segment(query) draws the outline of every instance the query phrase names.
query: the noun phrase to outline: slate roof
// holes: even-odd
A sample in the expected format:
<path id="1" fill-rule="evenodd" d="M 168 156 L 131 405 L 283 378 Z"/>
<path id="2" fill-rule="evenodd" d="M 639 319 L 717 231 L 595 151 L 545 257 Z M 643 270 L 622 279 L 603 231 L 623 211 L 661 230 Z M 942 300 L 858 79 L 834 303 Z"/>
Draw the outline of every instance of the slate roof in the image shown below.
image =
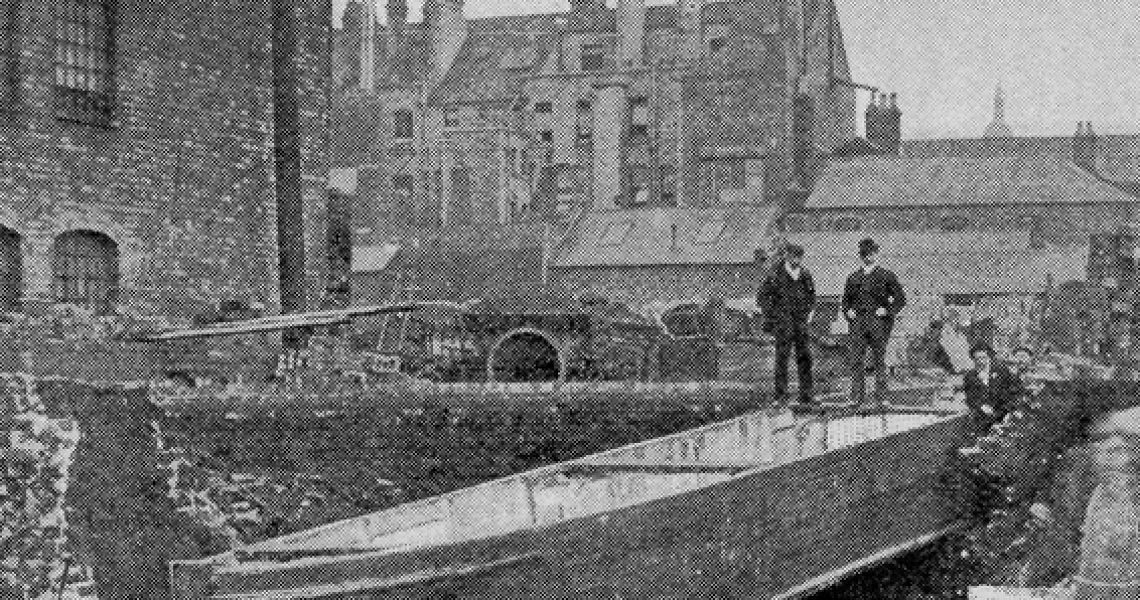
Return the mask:
<path id="1" fill-rule="evenodd" d="M 1051 276 L 1054 285 L 1070 280 L 1084 279 L 1088 264 L 1088 246 L 1050 246 L 1035 248 L 1030 246 L 1028 232 L 946 232 L 914 231 L 906 232 L 875 233 L 871 235 L 881 247 L 881 265 L 895 272 L 908 293 L 959 294 L 1016 294 L 1037 293 L 1044 290 Z M 846 277 L 859 266 L 855 251 L 858 241 L 868 234 L 818 232 L 786 235 L 789 241 L 803 245 L 806 250 L 805 262 L 814 274 L 818 292 L 827 296 L 840 296 Z"/>
<path id="2" fill-rule="evenodd" d="M 753 262 L 755 250 L 767 247 L 771 229 L 777 214 L 777 208 L 750 205 L 733 207 L 713 208 L 656 208 L 595 212 L 586 216 L 577 224 L 569 237 L 570 242 L 555 255 L 553 266 L 562 268 L 721 264 L 747 264 Z"/>
<path id="3" fill-rule="evenodd" d="M 522 77 L 540 70 L 550 54 L 555 51 L 556 37 L 548 34 L 530 35 L 521 32 L 507 31 L 470 31 L 453 64 L 443 79 L 432 92 L 431 101 L 446 103 L 450 101 L 471 102 L 501 101 L 512 98 L 517 92 Z"/>
<path id="4" fill-rule="evenodd" d="M 881 156 L 834 160 L 825 165 L 813 191 L 805 205 L 805 209 L 870 208 L 897 208 L 915 206 L 962 206 L 1006 204 L 1070 203 L 1075 204 L 1137 202 L 1137 198 L 1079 167 L 1070 161 L 1053 154 L 1038 155 L 950 156 L 915 158 Z"/>
<path id="5" fill-rule="evenodd" d="M 1073 136 L 1016 136 L 1000 138 L 959 138 L 903 140 L 900 147 L 900 155 L 905 158 L 930 158 L 952 156 L 981 158 L 986 157 L 1018 155 L 1022 156 L 1050 154 L 1068 160 L 1072 155 Z M 1096 142 L 1097 153 L 1096 168 L 1098 174 L 1111 181 L 1140 183 L 1140 135 L 1098 135 Z"/>
<path id="6" fill-rule="evenodd" d="M 452 66 L 432 94 L 431 102 L 482 102 L 508 100 L 515 94 L 521 77 L 538 72 L 551 54 L 557 52 L 560 31 L 571 26 L 568 22 L 569 12 L 523 15 L 498 16 L 468 20 L 468 35 Z M 677 6 L 671 4 L 647 6 L 645 24 L 647 32 L 677 27 Z M 728 23 L 732 16 L 734 1 L 705 4 L 702 18 L 706 24 Z M 604 31 L 614 31 L 615 8 L 605 8 L 600 22 Z"/>

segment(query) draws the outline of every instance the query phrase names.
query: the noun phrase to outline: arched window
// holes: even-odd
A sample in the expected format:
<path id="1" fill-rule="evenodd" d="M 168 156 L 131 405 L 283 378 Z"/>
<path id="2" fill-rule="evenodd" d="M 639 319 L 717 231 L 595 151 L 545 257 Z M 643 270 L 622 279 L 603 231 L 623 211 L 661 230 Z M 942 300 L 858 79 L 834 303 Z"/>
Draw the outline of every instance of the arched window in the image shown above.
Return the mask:
<path id="1" fill-rule="evenodd" d="M 114 241 L 104 234 L 91 231 L 70 231 L 59 236 L 55 241 L 53 249 L 53 294 L 56 301 L 86 306 L 100 312 L 108 311 L 117 298 L 119 272 L 118 265 L 118 250 Z"/>
<path id="2" fill-rule="evenodd" d="M 400 109 L 393 112 L 394 124 L 394 129 L 393 138 L 400 140 L 409 140 L 413 138 L 414 130 L 414 121 L 412 111 L 405 109 Z"/>
<path id="3" fill-rule="evenodd" d="M 0 227 L 0 311 L 15 311 L 19 309 L 22 292 L 22 269 L 21 238 L 19 234 L 6 228 Z"/>

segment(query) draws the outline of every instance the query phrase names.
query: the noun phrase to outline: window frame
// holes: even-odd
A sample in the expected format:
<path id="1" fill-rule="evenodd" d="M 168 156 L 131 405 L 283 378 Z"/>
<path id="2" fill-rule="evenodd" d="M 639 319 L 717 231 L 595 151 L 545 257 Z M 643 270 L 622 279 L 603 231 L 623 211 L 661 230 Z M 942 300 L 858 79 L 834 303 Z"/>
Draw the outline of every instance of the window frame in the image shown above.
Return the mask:
<path id="1" fill-rule="evenodd" d="M 647 136 L 649 132 L 651 119 L 650 112 L 650 106 L 648 98 L 644 96 L 636 96 L 630 99 L 630 136 L 637 137 Z"/>
<path id="2" fill-rule="evenodd" d="M 608 49 L 606 43 L 596 42 L 582 44 L 579 49 L 579 67 L 581 72 L 599 72 L 607 70 L 607 59 Z"/>
<path id="3" fill-rule="evenodd" d="M 415 123 L 414 116 L 411 110 L 404 108 L 400 108 L 393 111 L 393 139 L 397 141 L 408 141 L 414 139 L 415 131 Z"/>
<path id="4" fill-rule="evenodd" d="M 20 21 L 21 11 L 21 0 L 0 0 L 0 113 L 13 112 L 20 97 L 20 73 L 21 63 L 20 59 L 21 33 Z"/>
<path id="5" fill-rule="evenodd" d="M 114 118 L 116 87 L 116 69 L 115 58 L 117 15 L 117 0 L 55 0 L 52 4 L 52 84 L 55 95 L 55 115 L 61 120 L 106 127 L 112 125 Z M 92 20 L 92 11 L 102 14 L 102 23 Z"/>
<path id="6" fill-rule="evenodd" d="M 16 231 L 0 226 L 0 312 L 16 312 L 21 308 L 24 282 L 24 271 L 22 249 L 22 236 Z"/>
<path id="7" fill-rule="evenodd" d="M 88 307 L 101 314 L 109 312 L 118 300 L 121 276 L 120 267 L 120 250 L 113 238 L 101 232 L 88 230 L 71 230 L 56 236 L 52 248 L 52 296 L 54 301 Z M 103 293 L 101 298 L 92 293 L 92 289 L 101 289 Z"/>

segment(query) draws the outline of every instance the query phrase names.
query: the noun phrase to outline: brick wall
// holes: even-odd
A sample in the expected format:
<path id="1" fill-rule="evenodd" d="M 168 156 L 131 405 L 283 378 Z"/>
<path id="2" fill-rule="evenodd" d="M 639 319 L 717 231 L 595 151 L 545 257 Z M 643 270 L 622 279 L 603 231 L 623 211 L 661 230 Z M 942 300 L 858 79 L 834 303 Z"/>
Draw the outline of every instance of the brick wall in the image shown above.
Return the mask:
<path id="1" fill-rule="evenodd" d="M 111 237 L 119 249 L 120 302 L 166 313 L 189 313 L 197 304 L 230 298 L 278 303 L 278 266 L 273 178 L 270 8 L 268 0 L 229 3 L 218 0 L 153 2 L 121 0 L 115 3 L 114 62 L 115 109 L 111 124 L 103 126 L 62 121 L 55 116 L 52 25 L 53 3 L 21 2 L 19 15 L 20 65 L 19 102 L 12 113 L 0 114 L 0 223 L 22 235 L 25 296 L 51 296 L 52 244 L 57 235 L 73 229 L 92 230 Z M 327 10 L 306 7 L 297 32 L 301 54 L 301 102 L 304 217 L 312 285 L 323 285 L 317 268 L 325 262 L 323 131 L 327 113 L 322 93 Z"/>

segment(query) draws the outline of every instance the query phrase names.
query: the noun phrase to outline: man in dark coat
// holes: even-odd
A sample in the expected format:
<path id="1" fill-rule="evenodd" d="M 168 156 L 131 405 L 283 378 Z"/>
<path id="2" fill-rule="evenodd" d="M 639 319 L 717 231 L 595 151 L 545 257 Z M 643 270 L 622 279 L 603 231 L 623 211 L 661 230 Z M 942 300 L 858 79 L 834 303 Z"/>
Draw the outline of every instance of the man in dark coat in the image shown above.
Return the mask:
<path id="1" fill-rule="evenodd" d="M 804 249 L 797 245 L 790 245 L 785 248 L 784 262 L 768 272 L 761 286 L 759 302 L 765 316 L 765 329 L 775 337 L 775 365 L 774 382 L 776 403 L 784 403 L 787 397 L 788 366 L 791 350 L 795 349 L 799 387 L 799 399 L 801 404 L 813 403 L 812 388 L 812 359 L 810 347 L 809 327 L 816 300 L 815 284 L 811 274 L 802 264 Z"/>
<path id="2" fill-rule="evenodd" d="M 851 396 L 855 404 L 863 404 L 865 400 L 865 359 L 869 349 L 876 380 L 874 399 L 877 405 L 883 405 L 886 382 L 886 370 L 884 355 L 896 314 L 905 306 L 906 300 L 904 292 L 895 274 L 877 264 L 878 246 L 872 239 L 866 238 L 859 243 L 858 250 L 862 264 L 846 281 L 842 302 L 842 309 L 849 322 L 852 383 Z"/>
<path id="3" fill-rule="evenodd" d="M 1005 366 L 996 360 L 992 348 L 982 343 L 971 348 L 971 357 L 976 365 L 962 376 L 966 403 L 974 418 L 976 433 L 983 434 L 995 423 L 1000 422 L 1012 408 L 1023 391 L 1021 381 Z"/>

